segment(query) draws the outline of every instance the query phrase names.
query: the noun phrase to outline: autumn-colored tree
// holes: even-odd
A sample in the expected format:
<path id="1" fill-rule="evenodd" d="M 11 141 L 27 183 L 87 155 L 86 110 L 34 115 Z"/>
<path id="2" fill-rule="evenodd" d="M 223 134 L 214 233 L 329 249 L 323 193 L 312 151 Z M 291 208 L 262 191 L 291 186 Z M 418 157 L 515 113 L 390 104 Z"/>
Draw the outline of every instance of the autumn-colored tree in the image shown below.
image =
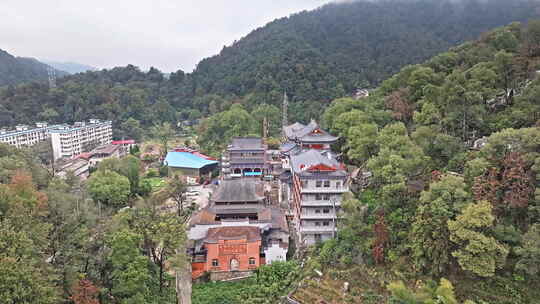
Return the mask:
<path id="1" fill-rule="evenodd" d="M 376 222 L 373 226 L 373 230 L 375 235 L 375 239 L 372 251 L 372 255 L 376 263 L 381 264 L 384 262 L 385 248 L 389 240 L 389 234 L 387 226 L 385 220 L 385 216 L 383 211 L 378 213 Z"/>
<path id="2" fill-rule="evenodd" d="M 474 183 L 472 188 L 475 200 L 486 200 L 490 202 L 493 206 L 498 206 L 500 203 L 500 198 L 499 193 L 501 189 L 501 183 L 499 179 L 499 169 L 492 167 L 487 170 L 484 174 L 475 178 Z"/>
<path id="3" fill-rule="evenodd" d="M 86 279 L 82 279 L 77 282 L 73 288 L 73 293 L 70 297 L 70 301 L 71 300 L 76 304 L 99 304 L 98 296 L 99 292 L 99 288 L 98 288 L 90 281 Z"/>
<path id="4" fill-rule="evenodd" d="M 408 89 L 400 89 L 395 91 L 386 98 L 386 107 L 392 111 L 392 116 L 397 120 L 402 121 L 406 123 L 410 121 L 413 115 L 414 111 L 414 107 L 407 101 L 409 93 Z"/>
<path id="5" fill-rule="evenodd" d="M 505 203 L 514 208 L 526 208 L 535 190 L 525 162 L 520 154 L 516 152 L 512 152 L 507 154 L 503 162 L 504 168 L 502 175 L 503 184 L 505 188 L 503 199 Z"/>

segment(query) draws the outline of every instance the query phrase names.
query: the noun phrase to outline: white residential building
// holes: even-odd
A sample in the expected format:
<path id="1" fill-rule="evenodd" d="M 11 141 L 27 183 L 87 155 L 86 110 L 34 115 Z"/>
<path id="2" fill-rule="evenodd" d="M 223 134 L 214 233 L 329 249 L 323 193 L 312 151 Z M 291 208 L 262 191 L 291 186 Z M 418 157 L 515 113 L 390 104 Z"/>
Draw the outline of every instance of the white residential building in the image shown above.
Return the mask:
<path id="1" fill-rule="evenodd" d="M 31 146 L 41 141 L 47 140 L 50 136 L 49 130 L 55 126 L 48 127 L 47 123 L 39 122 L 36 126 L 32 128 L 27 125 L 20 125 L 16 126 L 15 130 L 10 130 L 0 129 L 0 142 L 4 143 L 20 148 L 27 146 Z"/>
<path id="2" fill-rule="evenodd" d="M 87 151 L 91 150 L 97 146 L 109 144 L 112 142 L 112 121 L 102 121 L 95 119 L 91 119 L 88 123 L 84 122 L 77 122 L 73 125 L 61 125 L 50 129 L 51 138 L 53 149 L 54 160 L 64 157 L 71 157 Z"/>
<path id="3" fill-rule="evenodd" d="M 345 169 L 334 157 L 331 152 L 312 149 L 289 156 L 292 176 L 290 204 L 294 215 L 294 221 L 301 243 L 309 245 L 335 237 L 337 230 L 338 212 L 340 211 L 343 194 L 349 191 L 347 183 L 348 174 Z"/>

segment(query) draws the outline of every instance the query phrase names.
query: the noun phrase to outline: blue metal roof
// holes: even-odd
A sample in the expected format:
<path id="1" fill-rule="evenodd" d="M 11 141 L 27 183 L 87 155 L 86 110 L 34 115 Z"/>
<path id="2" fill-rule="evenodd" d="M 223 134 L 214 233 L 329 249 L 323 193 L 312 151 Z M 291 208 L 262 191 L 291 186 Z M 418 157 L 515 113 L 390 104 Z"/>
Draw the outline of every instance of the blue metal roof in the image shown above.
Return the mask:
<path id="1" fill-rule="evenodd" d="M 247 176 L 261 176 L 262 174 L 262 172 L 244 172 L 244 175 Z"/>
<path id="2" fill-rule="evenodd" d="M 204 167 L 208 165 L 213 165 L 218 163 L 217 161 L 209 160 L 187 152 L 168 152 L 164 163 L 170 167 L 190 168 L 199 169 Z"/>

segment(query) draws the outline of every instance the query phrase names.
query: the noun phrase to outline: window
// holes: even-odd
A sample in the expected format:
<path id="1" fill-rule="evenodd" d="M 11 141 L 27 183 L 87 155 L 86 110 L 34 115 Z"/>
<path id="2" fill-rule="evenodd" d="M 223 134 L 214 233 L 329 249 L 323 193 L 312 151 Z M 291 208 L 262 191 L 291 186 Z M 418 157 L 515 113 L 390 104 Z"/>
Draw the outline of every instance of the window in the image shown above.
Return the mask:
<path id="1" fill-rule="evenodd" d="M 329 186 L 330 188 L 330 181 L 324 181 L 324 187 L 328 188 Z"/>
<path id="2" fill-rule="evenodd" d="M 318 188 L 322 187 L 322 181 L 318 180 L 316 182 L 316 187 Z"/>
<path id="3" fill-rule="evenodd" d="M 327 200 L 326 201 L 330 200 L 330 195 L 324 195 L 323 198 L 323 200 Z"/>
<path id="4" fill-rule="evenodd" d="M 308 181 L 302 180 L 304 181 L 301 181 L 302 188 L 306 188 L 308 185 Z"/>
<path id="5" fill-rule="evenodd" d="M 219 265 L 218 259 L 213 259 L 212 262 L 212 267 L 218 267 Z"/>
<path id="6" fill-rule="evenodd" d="M 315 242 L 320 242 L 322 241 L 322 237 L 321 234 L 315 234 L 314 236 Z"/>
<path id="7" fill-rule="evenodd" d="M 256 262 L 255 258 L 251 257 L 249 259 L 249 265 L 255 265 L 256 263 Z"/>
<path id="8" fill-rule="evenodd" d="M 322 198 L 322 196 L 320 194 L 316 194 L 315 197 L 316 200 L 321 200 Z"/>
<path id="9" fill-rule="evenodd" d="M 320 209 L 316 209 L 315 212 L 317 214 L 321 213 L 321 210 Z"/>
<path id="10" fill-rule="evenodd" d="M 328 221 L 324 221 L 323 224 L 323 226 L 329 226 L 329 222 Z"/>
<path id="11" fill-rule="evenodd" d="M 322 224 L 319 222 L 315 222 L 315 226 L 319 226 Z"/>
<path id="12" fill-rule="evenodd" d="M 341 188 L 341 182 L 337 181 L 339 182 L 336 182 L 336 188 L 339 188 L 337 189 Z"/>
<path id="13" fill-rule="evenodd" d="M 323 209 L 323 213 L 327 214 L 331 211 L 329 209 Z"/>

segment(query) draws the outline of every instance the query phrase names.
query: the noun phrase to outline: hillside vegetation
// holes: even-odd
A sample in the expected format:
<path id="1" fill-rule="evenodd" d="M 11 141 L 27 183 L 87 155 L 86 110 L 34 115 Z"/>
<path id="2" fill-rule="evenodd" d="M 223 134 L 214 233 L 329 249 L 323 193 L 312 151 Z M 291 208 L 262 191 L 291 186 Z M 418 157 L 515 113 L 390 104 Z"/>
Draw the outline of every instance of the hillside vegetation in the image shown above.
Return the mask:
<path id="1" fill-rule="evenodd" d="M 175 72 L 167 80 L 156 68 L 144 73 L 134 66 L 101 71 L 93 71 L 66 77 L 58 81 L 58 88 L 49 90 L 47 85 L 34 83 L 0 90 L 0 126 L 33 122 L 36 118 L 53 122 L 81 120 L 93 117 L 115 120 L 115 137 L 134 136 L 129 130 L 150 126 L 157 122 L 173 122 L 204 117 L 229 110 L 233 103 L 240 103 L 250 115 L 261 103 L 279 107 L 285 90 L 291 101 L 290 119 L 305 122 L 320 116 L 331 100 L 351 94 L 358 88 L 375 86 L 405 65 L 420 62 L 460 42 L 477 37 L 481 32 L 515 21 L 524 21 L 537 15 L 539 4 L 537 0 L 441 1 L 423 0 L 397 1 L 354 1 L 349 3 L 329 4 L 313 11 L 304 12 L 274 21 L 225 48 L 218 55 L 202 60 L 193 73 Z M 249 127 L 249 133 L 261 128 Z"/>
<path id="2" fill-rule="evenodd" d="M 540 21 L 532 21 L 527 25 L 515 23 L 482 35 L 479 40 L 463 44 L 438 55 L 420 65 L 408 66 L 382 84 L 370 97 L 358 100 L 336 99 L 324 114 L 324 122 L 329 129 L 343 137 L 339 147 L 349 163 L 372 173 L 369 186 L 344 201 L 343 227 L 336 239 L 325 243 L 310 254 L 309 266 L 324 270 L 328 281 L 351 282 L 351 292 L 344 299 L 362 298 L 369 303 L 433 303 L 434 298 L 449 297 L 447 303 L 461 303 L 467 299 L 480 303 L 536 303 L 540 296 L 538 289 L 540 254 L 540 190 L 538 182 L 540 170 L 540 141 L 539 118 L 540 80 L 537 74 L 540 56 Z M 317 284 L 308 280 L 297 293 L 298 297 L 316 294 Z M 472 150 L 472 141 L 486 135 L 486 144 Z M 322 300 L 337 304 L 339 297 L 328 296 Z"/>

